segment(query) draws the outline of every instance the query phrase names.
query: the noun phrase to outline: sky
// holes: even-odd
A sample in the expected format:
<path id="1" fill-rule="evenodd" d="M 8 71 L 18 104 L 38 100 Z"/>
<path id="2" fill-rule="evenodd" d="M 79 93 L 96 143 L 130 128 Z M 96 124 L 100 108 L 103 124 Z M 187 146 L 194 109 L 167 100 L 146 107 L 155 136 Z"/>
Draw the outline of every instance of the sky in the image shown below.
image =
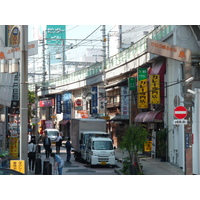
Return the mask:
<path id="1" fill-rule="evenodd" d="M 100 25 L 66 25 L 66 47 L 67 45 L 71 45 L 73 46 L 80 42 L 80 40 L 74 41 L 76 40 L 69 40 L 72 39 L 84 39 L 87 37 L 88 40 L 101 40 L 102 38 L 102 33 Z M 99 41 L 85 41 L 76 47 L 67 51 L 66 52 L 68 60 L 79 60 L 79 62 L 84 55 L 87 48 L 102 48 L 102 43 Z M 46 25 L 29 25 L 29 41 L 35 40 L 34 35 L 34 28 L 40 31 L 40 36 L 42 36 L 42 31 L 46 31 Z M 106 35 L 112 28 L 116 26 L 114 25 L 106 25 Z M 52 54 L 56 54 L 57 51 L 62 51 L 62 50 L 59 46 L 58 49 L 55 45 L 54 51 L 54 53 L 52 49 Z M 91 34 L 90 38 L 88 36 Z"/>

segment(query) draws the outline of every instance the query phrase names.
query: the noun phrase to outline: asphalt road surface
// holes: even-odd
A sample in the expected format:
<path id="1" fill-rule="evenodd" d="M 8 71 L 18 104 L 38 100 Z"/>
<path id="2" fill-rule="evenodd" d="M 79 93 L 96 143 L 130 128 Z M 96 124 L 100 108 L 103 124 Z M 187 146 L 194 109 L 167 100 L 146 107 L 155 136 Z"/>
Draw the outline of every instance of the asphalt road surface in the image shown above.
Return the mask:
<path id="1" fill-rule="evenodd" d="M 72 152 L 71 158 L 71 162 L 65 162 L 64 164 L 63 171 L 63 175 L 119 175 L 115 172 L 115 168 L 114 168 L 110 166 L 91 166 L 81 162 L 75 161 L 73 154 Z M 40 156 L 42 160 L 42 164 L 44 161 L 48 161 L 53 165 L 54 162 L 52 157 L 46 159 L 45 153 L 44 150 L 43 145 L 41 145 L 41 152 Z M 66 161 L 66 152 L 65 148 L 61 147 L 61 152 L 59 155 L 64 159 L 62 160 Z M 52 167 L 52 175 L 56 175 L 58 173 L 54 171 L 54 167 Z M 56 147 L 52 146 L 52 150 L 55 154 L 55 148 Z"/>

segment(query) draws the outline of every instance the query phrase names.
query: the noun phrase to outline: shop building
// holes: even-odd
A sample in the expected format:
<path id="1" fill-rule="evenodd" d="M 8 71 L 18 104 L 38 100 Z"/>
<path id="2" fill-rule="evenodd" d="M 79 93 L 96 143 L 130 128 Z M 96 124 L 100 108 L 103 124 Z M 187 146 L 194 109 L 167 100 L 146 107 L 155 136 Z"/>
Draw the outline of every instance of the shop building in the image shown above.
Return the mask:
<path id="1" fill-rule="evenodd" d="M 199 66 L 200 48 L 198 38 L 196 35 L 199 30 L 198 26 L 160 26 L 127 49 L 112 57 L 107 60 L 105 69 L 102 69 L 101 65 L 92 66 L 83 72 L 83 78 L 80 70 L 79 74 L 71 74 L 65 79 L 58 81 L 62 82 L 62 86 L 55 83 L 60 89 L 55 90 L 54 93 L 60 93 L 67 90 L 72 93 L 73 110 L 74 116 L 81 116 L 80 112 L 77 107 L 82 106 L 83 111 L 88 111 L 87 116 L 92 117 L 109 116 L 108 123 L 109 130 L 113 137 L 115 143 L 119 144 L 120 139 L 124 131 L 129 124 L 136 123 L 144 123 L 147 127 L 151 136 L 149 140 L 153 141 L 158 135 L 159 129 L 167 128 L 166 151 L 166 160 L 177 165 L 189 174 L 200 174 L 199 133 L 199 101 Z M 187 124 L 174 124 L 175 117 L 174 110 L 178 106 L 184 106 L 188 109 Z M 136 91 L 128 91 L 128 78 L 136 76 L 137 84 Z M 139 69 L 146 69 L 147 73 L 146 80 L 139 80 L 138 73 Z M 148 44 L 152 44 L 152 49 L 156 49 L 159 51 L 153 53 L 149 48 Z M 100 115 L 99 110 L 101 105 L 106 108 Z M 99 104 L 99 97 L 107 100 Z M 189 83 L 185 81 L 192 77 L 195 79 Z M 187 93 L 188 89 L 193 90 L 195 93 Z M 142 81 L 146 88 L 140 85 L 139 81 Z M 156 147 L 155 149 L 154 155 L 156 158 Z M 105 97 L 99 94 L 105 93 Z M 129 106 L 125 107 L 125 101 Z M 154 95 L 160 98 L 153 98 Z M 190 61 L 187 60 L 189 55 Z M 138 98 L 139 94 L 143 95 Z"/>

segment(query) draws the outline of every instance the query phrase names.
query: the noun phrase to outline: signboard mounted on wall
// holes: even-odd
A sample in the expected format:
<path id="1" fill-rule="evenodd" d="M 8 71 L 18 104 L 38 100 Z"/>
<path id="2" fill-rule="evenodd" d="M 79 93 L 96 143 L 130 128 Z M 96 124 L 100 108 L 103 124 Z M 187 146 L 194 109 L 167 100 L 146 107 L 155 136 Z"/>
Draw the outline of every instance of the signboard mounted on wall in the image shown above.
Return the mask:
<path id="1" fill-rule="evenodd" d="M 191 63 L 191 51 L 190 49 L 186 49 L 179 46 L 171 45 L 171 44 L 159 41 L 150 39 L 151 38 L 147 38 L 147 52 L 159 55 L 173 59 L 178 60 L 184 62 Z"/>

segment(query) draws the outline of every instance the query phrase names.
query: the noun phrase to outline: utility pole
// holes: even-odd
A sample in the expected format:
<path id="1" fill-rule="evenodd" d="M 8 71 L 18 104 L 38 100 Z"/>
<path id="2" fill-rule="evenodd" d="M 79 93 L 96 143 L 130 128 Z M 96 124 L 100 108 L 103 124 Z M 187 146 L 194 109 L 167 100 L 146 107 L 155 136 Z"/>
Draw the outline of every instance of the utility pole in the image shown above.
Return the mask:
<path id="1" fill-rule="evenodd" d="M 62 60 L 63 68 L 63 72 L 62 73 L 64 77 L 65 73 L 65 40 L 62 40 L 63 53 L 62 56 L 63 56 Z"/>
<path id="2" fill-rule="evenodd" d="M 29 173 L 28 172 L 28 160 L 27 156 L 28 148 L 28 142 L 27 138 L 28 128 L 28 25 L 21 25 L 20 36 L 20 84 L 20 160 L 24 160 L 25 162 L 25 174 Z"/>
<path id="3" fill-rule="evenodd" d="M 106 62 L 106 26 L 104 25 L 102 25 L 102 48 L 103 56 L 102 54 L 103 58 L 102 66 L 103 72 L 103 79 L 105 82 L 106 78 L 105 76 Z M 105 105 L 104 103 L 105 113 L 105 117 L 107 114 L 107 104 L 106 91 L 104 91 L 104 95 L 105 93 L 104 97 Z"/>
<path id="4" fill-rule="evenodd" d="M 49 54 L 49 64 L 48 62 L 49 67 L 48 71 L 49 75 L 49 82 L 50 80 L 50 51 Z"/>
<path id="5" fill-rule="evenodd" d="M 111 57 L 110 56 L 110 51 L 109 47 L 110 43 L 110 37 L 108 32 L 107 39 L 107 58 Z"/>
<path id="6" fill-rule="evenodd" d="M 119 51 L 117 52 L 121 52 L 122 50 L 122 25 L 120 25 L 118 26 L 119 32 Z"/>
<path id="7" fill-rule="evenodd" d="M 44 91 L 45 85 L 45 77 L 46 73 L 45 62 L 45 43 L 44 30 L 43 32 L 43 36 L 42 45 L 43 59 L 43 70 L 42 75 L 43 73 L 42 80 L 42 95 L 44 95 L 45 89 Z"/>
<path id="8" fill-rule="evenodd" d="M 188 83 L 190 84 L 185 85 L 184 90 L 184 105 L 188 112 L 186 119 L 188 120 L 188 124 L 183 128 L 185 128 L 184 132 L 185 142 L 185 174 L 188 175 L 192 175 L 193 168 L 192 163 L 192 140 L 193 142 L 192 136 L 193 132 L 192 131 L 192 125 L 193 121 L 192 116 L 192 105 L 187 103 L 188 102 L 192 102 L 192 96 L 190 93 L 188 96 L 187 91 L 187 89 L 192 89 L 192 83 Z M 185 61 L 184 68 L 184 78 L 187 79 L 191 77 L 192 77 L 192 71 L 191 60 L 190 63 L 186 63 Z"/>
<path id="9" fill-rule="evenodd" d="M 104 25 L 102 25 L 102 49 L 103 53 L 102 57 L 103 55 L 103 60 L 102 65 L 103 63 L 103 69 L 107 68 L 106 67 L 106 26 Z"/>

